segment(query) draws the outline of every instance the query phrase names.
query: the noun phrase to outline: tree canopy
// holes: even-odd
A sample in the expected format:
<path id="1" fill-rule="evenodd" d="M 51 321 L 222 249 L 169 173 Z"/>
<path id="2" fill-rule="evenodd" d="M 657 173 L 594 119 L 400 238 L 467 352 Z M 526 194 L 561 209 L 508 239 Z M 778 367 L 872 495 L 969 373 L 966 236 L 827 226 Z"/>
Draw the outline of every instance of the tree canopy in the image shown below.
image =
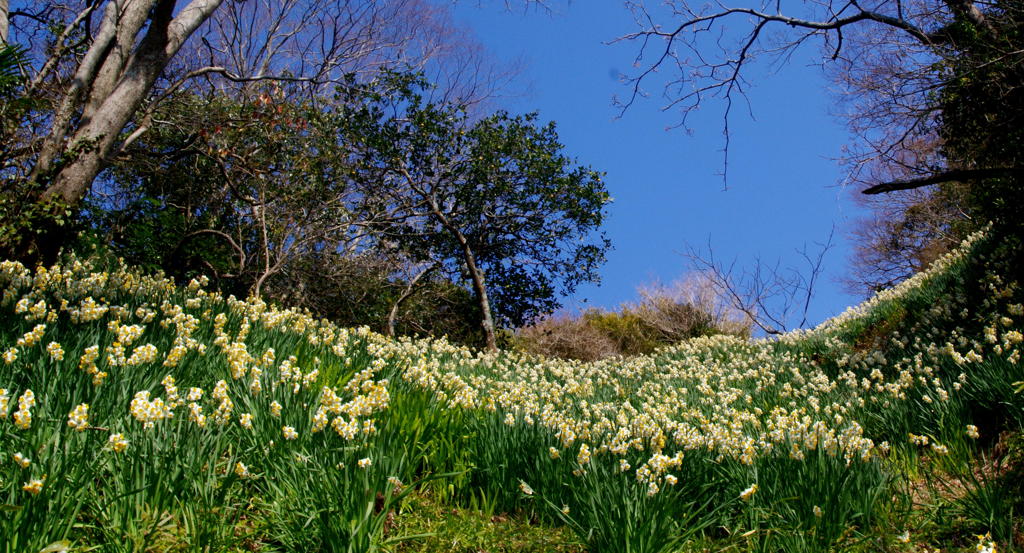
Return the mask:
<path id="1" fill-rule="evenodd" d="M 390 218 L 380 227 L 384 235 L 415 258 L 438 267 L 455 281 L 468 280 L 480 307 L 483 329 L 489 345 L 493 347 L 495 326 L 519 326 L 559 307 L 559 295 L 572 292 L 580 282 L 594 281 L 610 242 L 599 232 L 610 197 L 597 171 L 578 165 L 564 153 L 553 123 L 539 125 L 536 114 L 513 116 L 503 111 L 471 123 L 463 109 L 424 103 L 420 96 L 403 94 L 357 109 L 358 115 L 345 115 L 347 134 L 358 154 L 356 166 L 365 196 L 383 195 Z"/>
<path id="2" fill-rule="evenodd" d="M 131 263 L 188 278 L 202 273 L 233 293 L 265 295 L 304 304 L 309 293 L 343 311 L 341 296 L 314 282 L 321 275 L 334 275 L 349 288 L 360 279 L 379 283 L 381 301 L 371 319 L 388 321 L 385 329 L 393 333 L 402 309 L 440 292 L 456 311 L 466 312 L 453 288 L 445 292 L 444 281 L 464 289 L 474 298 L 477 327 L 486 344 L 496 346 L 496 329 L 520 326 L 560 307 L 560 298 L 582 282 L 594 281 L 610 242 L 599 232 L 610 199 L 598 171 L 579 165 L 564 153 L 553 123 L 540 124 L 536 114 L 514 116 L 504 111 L 472 120 L 462 106 L 432 103 L 423 94 L 429 86 L 416 76 L 387 73 L 369 84 L 351 78 L 328 99 L 311 102 L 295 99 L 282 87 L 268 86 L 249 103 L 227 99 L 198 102 L 187 93 L 167 102 L 158 115 L 165 124 L 140 139 L 103 179 L 89 210 L 93 222 Z"/>
<path id="3" fill-rule="evenodd" d="M 451 21 L 447 11 L 426 0 L 302 0 L 287 2 L 224 2 L 220 0 L 154 0 L 45 2 L 0 0 L 0 41 L 20 45 L 27 54 L 19 68 L 27 78 L 21 94 L 36 100 L 32 108 L 17 115 L 16 125 L 26 132 L 5 134 L 4 141 L 11 144 L 3 169 L 7 184 L 5 192 L 25 209 L 0 210 L 0 224 L 13 230 L 0 245 L 10 256 L 35 251 L 38 257 L 50 259 L 71 236 L 63 222 L 78 209 L 99 175 L 144 135 L 165 123 L 158 115 L 164 104 L 182 92 L 210 101 L 226 96 L 238 101 L 253 101 L 260 85 L 270 82 L 287 83 L 308 100 L 315 99 L 352 75 L 367 82 L 382 68 L 428 71 L 445 85 L 437 94 L 451 101 L 473 103 L 489 96 L 502 69 L 481 60 L 477 48 Z"/>

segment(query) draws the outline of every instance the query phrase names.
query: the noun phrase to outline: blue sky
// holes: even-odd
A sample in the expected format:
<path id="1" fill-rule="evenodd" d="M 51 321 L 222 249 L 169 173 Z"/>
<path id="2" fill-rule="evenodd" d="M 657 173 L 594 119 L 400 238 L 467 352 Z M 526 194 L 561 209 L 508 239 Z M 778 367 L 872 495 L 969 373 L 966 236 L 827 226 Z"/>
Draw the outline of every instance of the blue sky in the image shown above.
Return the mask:
<path id="1" fill-rule="evenodd" d="M 710 241 L 717 257 L 750 266 L 757 258 L 784 266 L 801 264 L 797 249 L 825 240 L 835 226 L 834 246 L 826 258 L 826 273 L 818 287 L 809 318 L 813 325 L 860 300 L 845 293 L 837 281 L 846 271 L 849 248 L 846 233 L 859 212 L 848 190 L 838 186 L 843 175 L 836 160 L 848 134 L 829 112 L 831 101 L 821 69 L 808 65 L 814 49 L 772 74 L 765 67 L 753 67 L 750 97 L 753 120 L 743 105 L 732 116 L 728 189 L 722 189 L 722 106 L 710 104 L 687 120 L 691 132 L 665 129 L 679 121 L 676 113 L 661 111 L 660 87 L 651 84 L 651 96 L 634 104 L 620 119 L 611 98 L 630 92 L 615 76 L 632 71 L 637 45 L 604 43 L 635 29 L 631 16 L 618 0 L 604 0 L 558 5 L 552 14 L 531 10 L 505 10 L 500 2 L 456 4 L 457 20 L 472 29 L 491 54 L 502 60 L 521 59 L 524 66 L 515 86 L 528 92 L 500 100 L 501 107 L 517 112 L 539 111 L 542 120 L 554 120 L 567 153 L 582 163 L 607 173 L 605 181 L 614 200 L 605 230 L 613 243 L 599 286 L 584 285 L 566 303 L 568 307 L 598 306 L 613 308 L 636 297 L 636 286 L 654 281 L 667 283 L 684 276 L 688 265 L 682 253 L 688 245 L 703 246 Z"/>

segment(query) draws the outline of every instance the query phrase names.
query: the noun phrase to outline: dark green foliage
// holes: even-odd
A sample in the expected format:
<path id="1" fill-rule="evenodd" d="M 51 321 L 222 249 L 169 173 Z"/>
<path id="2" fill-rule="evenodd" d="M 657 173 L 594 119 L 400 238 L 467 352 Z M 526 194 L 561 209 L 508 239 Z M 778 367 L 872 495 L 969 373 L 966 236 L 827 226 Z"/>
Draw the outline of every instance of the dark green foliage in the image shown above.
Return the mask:
<path id="1" fill-rule="evenodd" d="M 968 192 L 969 225 L 980 226 L 992 221 L 1011 244 L 1007 244 L 1008 251 L 1020 249 L 1024 220 L 1020 207 L 1024 197 L 1024 107 L 1024 15 L 1024 9 L 1016 1 L 997 1 L 984 12 L 989 26 L 978 28 L 964 21 L 958 21 L 949 30 L 956 55 L 949 57 L 940 70 L 949 75 L 941 92 L 939 106 L 941 110 L 939 133 L 943 141 L 942 151 L 951 166 L 973 168 L 1009 168 L 1015 171 L 1001 177 L 972 182 Z"/>
<path id="2" fill-rule="evenodd" d="M 355 257 L 327 252 L 318 253 L 300 258 L 286 274 L 272 280 L 272 290 L 282 291 L 275 299 L 285 305 L 307 309 L 314 314 L 346 327 L 367 326 L 379 333 L 387 333 L 387 320 L 391 309 L 408 285 L 407 278 L 395 274 L 393 261 L 370 252 Z M 445 336 L 452 342 L 478 347 L 483 345 L 483 337 L 479 327 L 476 302 L 467 290 L 440 276 L 419 281 L 414 293 L 402 302 L 395 321 L 395 333 L 400 336 Z"/>
<path id="3" fill-rule="evenodd" d="M 10 259 L 21 259 L 31 264 L 39 260 L 40 242 L 51 239 L 57 235 L 69 234 L 76 229 L 70 209 L 58 202 L 41 203 L 36 201 L 41 190 L 19 178 L 18 159 L 24 155 L 24 145 L 31 137 L 25 123 L 28 116 L 39 103 L 38 99 L 26 96 L 24 89 L 27 81 L 22 70 L 27 63 L 25 50 L 17 45 L 5 44 L 0 46 L 0 256 Z"/>
<path id="4" fill-rule="evenodd" d="M 336 121 L 356 153 L 355 173 L 367 195 L 378 194 L 398 220 L 382 229 L 386 235 L 395 239 L 413 257 L 437 262 L 453 282 L 466 285 L 479 298 L 483 292 L 470 283 L 476 266 L 482 273 L 496 326 L 517 327 L 559 307 L 558 295 L 572 292 L 582 282 L 594 281 L 610 242 L 598 233 L 610 199 L 598 172 L 578 165 L 564 153 L 553 123 L 540 125 L 536 114 L 514 116 L 502 111 L 473 123 L 460 108 L 425 103 L 414 91 L 402 91 L 343 113 Z"/>
<path id="5" fill-rule="evenodd" d="M 904 195 L 879 199 L 873 219 L 857 232 L 859 244 L 854 257 L 854 285 L 869 292 L 891 286 L 922 269 L 969 234 L 993 222 L 1007 256 L 1024 251 L 1024 219 L 1020 206 L 1024 200 L 1024 101 L 1024 10 L 1018 0 L 997 0 L 993 2 L 935 3 L 934 16 L 941 26 L 930 32 L 929 54 L 934 62 L 914 69 L 919 60 L 912 54 L 893 52 L 892 62 L 908 70 L 890 73 L 887 86 L 896 90 L 921 86 L 917 98 L 904 106 L 912 112 L 902 146 L 906 156 L 895 155 L 882 165 L 894 174 L 921 177 L 939 176 L 939 184 Z M 884 133 L 894 131 L 882 122 L 877 128 Z M 897 105 L 904 100 L 886 99 L 883 103 Z M 875 115 L 868 110 L 861 116 L 868 120 Z M 914 85 L 918 79 L 926 85 Z"/>
<path id="6" fill-rule="evenodd" d="M 16 125 L 26 109 L 30 105 L 28 99 L 22 96 L 21 90 L 25 80 L 20 69 L 25 62 L 25 51 L 17 45 L 3 44 L 0 47 L 0 101 L 0 136 L 5 138 L 16 129 Z M 11 146 L 6 139 L 0 147 L 3 154 L 0 159 L 6 159 L 8 152 L 3 151 Z"/>
<path id="7" fill-rule="evenodd" d="M 324 227 L 328 220 L 344 218 L 343 207 L 335 201 L 344 185 L 333 178 L 345 161 L 329 149 L 334 133 L 320 126 L 319 112 L 307 104 L 284 98 L 279 90 L 267 89 L 240 100 L 218 98 L 206 100 L 184 94 L 167 103 L 160 115 L 173 124 L 157 126 L 134 144 L 129 157 L 112 167 L 105 177 L 106 186 L 90 202 L 91 220 L 126 260 L 141 267 L 158 268 L 182 281 L 201 273 L 208 275 L 223 291 L 246 296 L 265 275 L 282 271 L 276 266 L 315 249 L 308 242 L 337 243 L 339 237 Z"/>
<path id="8" fill-rule="evenodd" d="M 609 242 L 596 236 L 609 198 L 599 175 L 565 157 L 552 124 L 538 126 L 535 115 L 515 116 L 502 112 L 471 124 L 459 108 L 424 103 L 418 95 L 424 84 L 416 77 L 394 73 L 369 84 L 350 79 L 331 99 L 301 100 L 280 87 L 253 88 L 247 98 L 200 98 L 182 93 L 164 104 L 158 117 L 169 123 L 151 128 L 107 174 L 88 204 L 88 221 L 100 240 L 131 265 L 164 272 L 181 282 L 206 274 L 220 291 L 242 297 L 253 294 L 306 309 L 344 325 L 365 325 L 386 333 L 393 308 L 396 333 L 449 337 L 461 343 L 483 345 L 485 333 L 480 324 L 480 295 L 472 275 L 480 270 L 497 326 L 515 326 L 557 308 L 559 294 L 572 291 L 580 282 L 594 280 Z M 427 209 L 428 199 L 437 200 L 438 210 Z"/>

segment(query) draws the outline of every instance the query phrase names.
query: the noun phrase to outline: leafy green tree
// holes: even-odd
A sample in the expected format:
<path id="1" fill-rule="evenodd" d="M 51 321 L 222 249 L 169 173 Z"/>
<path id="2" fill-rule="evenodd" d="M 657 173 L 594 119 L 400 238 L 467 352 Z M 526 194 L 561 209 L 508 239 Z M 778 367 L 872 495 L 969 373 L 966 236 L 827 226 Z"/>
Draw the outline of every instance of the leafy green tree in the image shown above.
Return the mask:
<path id="1" fill-rule="evenodd" d="M 24 144 L 27 137 L 31 135 L 32 127 L 26 124 L 26 119 L 38 103 L 34 98 L 26 94 L 27 80 L 23 71 L 28 62 L 25 50 L 17 44 L 6 44 L 0 39 L 0 253 L 5 244 L 17 242 L 20 236 L 32 230 L 32 221 L 44 211 L 50 216 L 66 221 L 67 212 L 59 212 L 51 214 L 41 206 L 34 203 L 31 188 L 18 179 L 17 168 L 18 161 L 25 153 Z M 5 213 L 17 213 L 17 217 L 6 217 Z"/>
<path id="2" fill-rule="evenodd" d="M 967 204 L 976 226 L 992 220 L 1005 235 L 1015 241 L 1014 247 L 1019 249 L 1024 232 L 1024 216 L 1020 208 L 1024 195 L 1024 5 L 1006 0 L 993 3 L 985 13 L 984 24 L 958 23 L 943 30 L 961 46 L 959 54 L 947 61 L 951 77 L 940 93 L 942 152 L 950 164 L 963 174 L 958 180 L 970 181 Z"/>
<path id="3" fill-rule="evenodd" d="M 416 67 L 445 79 L 444 94 L 467 101 L 481 101 L 500 86 L 502 70 L 485 60 L 471 38 L 450 23 L 448 8 L 419 0 L 299 0 L 284 2 L 255 2 L 212 0 L 97 0 L 68 2 L 47 0 L 0 0 L 0 41 L 27 47 L 25 96 L 39 100 L 26 131 L 5 143 L 18 154 L 4 158 L 5 172 L 18 180 L 16 194 L 5 190 L 0 203 L 0 225 L 25 231 L 12 236 L 0 235 L 0 253 L 32 261 L 52 258 L 76 228 L 66 226 L 112 161 L 123 158 L 143 137 L 167 123 L 160 115 L 183 92 L 215 101 L 226 98 L 242 103 L 269 81 L 301 88 L 306 99 L 320 97 L 354 73 L 369 81 L 382 68 Z"/>
<path id="4" fill-rule="evenodd" d="M 578 165 L 564 153 L 553 123 L 539 126 L 536 114 L 516 116 L 501 112 L 472 123 L 462 110 L 424 103 L 411 89 L 345 115 L 344 132 L 357 154 L 359 178 L 365 194 L 384 197 L 392 216 L 380 232 L 403 248 L 412 258 L 435 264 L 455 282 L 465 282 L 478 302 L 481 325 L 488 348 L 496 348 L 496 327 L 517 327 L 559 307 L 558 294 L 572 292 L 580 282 L 593 281 L 611 243 L 599 232 L 610 198 L 597 171 Z"/>
<path id="5" fill-rule="evenodd" d="M 118 251 L 132 264 L 161 269 L 186 279 L 190 272 L 204 272 L 231 293 L 260 295 L 299 258 L 317 252 L 350 249 L 361 236 L 355 224 L 362 213 L 360 200 L 351 193 L 345 174 L 350 162 L 335 140 L 334 129 L 326 125 L 323 112 L 307 103 L 293 101 L 278 87 L 256 90 L 246 102 L 223 99 L 214 103 L 183 94 L 160 113 L 165 123 L 137 141 L 129 156 L 109 173 L 104 192 L 92 204 L 93 217 Z"/>
<path id="6" fill-rule="evenodd" d="M 409 250 L 382 234 L 396 215 L 379 190 L 364 191 L 355 185 L 357 153 L 340 127 L 350 113 L 418 80 L 399 74 L 370 85 L 350 81 L 332 97 L 315 104 L 295 99 L 287 90 L 273 86 L 256 89 L 249 101 L 240 102 L 225 98 L 212 102 L 183 93 L 165 102 L 158 116 L 164 123 L 139 139 L 102 179 L 88 206 L 88 223 L 115 252 L 131 264 L 151 271 L 161 270 L 183 282 L 204 273 L 224 292 L 243 296 L 255 294 L 310 311 L 344 325 L 365 325 L 390 334 L 446 335 L 460 343 L 483 345 L 472 294 L 451 282 L 435 263 L 412 257 Z"/>
<path id="7" fill-rule="evenodd" d="M 503 112 L 471 123 L 462 109 L 425 103 L 419 95 L 426 87 L 415 75 L 390 74 L 369 84 L 349 80 L 330 100 L 300 101 L 279 86 L 258 89 L 245 101 L 194 102 L 188 93 L 164 104 L 161 127 L 138 139 L 129 157 L 109 174 L 102 200 L 93 204 L 93 220 L 125 258 L 137 265 L 162 269 L 183 279 L 203 272 L 231 293 L 261 295 L 301 305 L 343 323 L 372 324 L 385 332 L 446 333 L 472 341 L 477 333 L 489 347 L 497 346 L 496 328 L 519 326 L 558 307 L 558 293 L 572 291 L 581 282 L 593 280 L 609 243 L 599 232 L 609 198 L 598 173 L 578 165 L 564 154 L 553 124 L 538 125 L 536 115 L 512 116 Z M 469 332 L 457 322 L 465 313 L 463 298 L 450 284 L 470 293 L 482 324 Z M 425 325 L 419 315 L 432 304 L 453 315 Z M 331 286 L 352 287 L 344 293 L 329 290 Z"/>

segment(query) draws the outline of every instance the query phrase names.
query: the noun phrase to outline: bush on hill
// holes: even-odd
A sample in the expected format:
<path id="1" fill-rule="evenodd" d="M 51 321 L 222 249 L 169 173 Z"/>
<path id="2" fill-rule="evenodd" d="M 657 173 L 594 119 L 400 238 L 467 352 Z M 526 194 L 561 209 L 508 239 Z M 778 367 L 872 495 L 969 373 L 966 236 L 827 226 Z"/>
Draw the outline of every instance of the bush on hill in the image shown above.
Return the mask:
<path id="1" fill-rule="evenodd" d="M 721 301 L 708 280 L 697 275 L 671 286 L 652 285 L 640 288 L 641 300 L 634 304 L 625 304 L 617 311 L 590 309 L 578 315 L 559 314 L 518 330 L 512 346 L 527 352 L 550 357 L 588 361 L 617 356 L 649 355 L 661 347 L 671 345 L 690 338 L 720 334 L 749 337 L 751 332 L 750 324 Z"/>

